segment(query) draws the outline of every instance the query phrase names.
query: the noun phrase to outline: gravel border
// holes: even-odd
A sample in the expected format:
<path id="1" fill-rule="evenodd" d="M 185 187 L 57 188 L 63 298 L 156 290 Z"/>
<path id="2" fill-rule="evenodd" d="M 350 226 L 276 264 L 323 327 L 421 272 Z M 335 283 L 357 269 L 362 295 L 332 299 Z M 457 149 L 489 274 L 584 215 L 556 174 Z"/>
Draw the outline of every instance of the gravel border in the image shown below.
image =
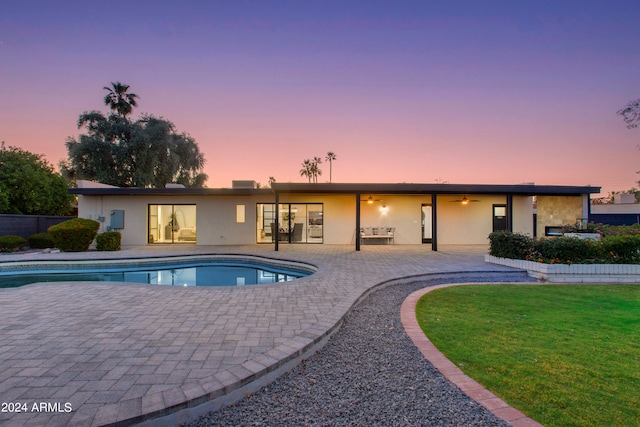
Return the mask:
<path id="1" fill-rule="evenodd" d="M 405 298 L 414 291 L 437 284 L 463 282 L 532 281 L 525 276 L 474 273 L 439 277 L 389 286 L 372 292 L 346 315 L 342 326 L 319 351 L 267 386 L 237 403 L 201 417 L 181 426 L 402 426 L 408 425 L 449 426 L 509 426 L 444 378 L 422 355 L 404 331 L 400 318 L 400 307 Z"/>

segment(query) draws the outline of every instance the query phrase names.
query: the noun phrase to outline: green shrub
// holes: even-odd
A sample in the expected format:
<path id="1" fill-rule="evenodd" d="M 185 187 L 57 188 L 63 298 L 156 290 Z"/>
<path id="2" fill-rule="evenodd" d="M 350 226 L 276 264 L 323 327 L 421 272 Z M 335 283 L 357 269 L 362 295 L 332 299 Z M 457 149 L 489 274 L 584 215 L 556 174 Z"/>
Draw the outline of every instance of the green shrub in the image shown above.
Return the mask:
<path id="1" fill-rule="evenodd" d="M 528 259 L 537 261 L 542 260 L 543 262 L 560 263 L 595 263 L 599 257 L 600 250 L 600 243 L 591 240 L 572 237 L 558 237 L 556 238 L 544 238 L 533 241 Z"/>
<path id="2" fill-rule="evenodd" d="M 97 221 L 81 218 L 75 218 L 50 227 L 48 231 L 52 236 L 56 247 L 65 252 L 79 252 L 87 250 L 96 236 L 100 225 Z"/>
<path id="3" fill-rule="evenodd" d="M 572 237 L 563 237 L 543 238 L 534 240 L 525 235 L 504 231 L 491 233 L 489 237 L 490 241 L 490 254 L 497 257 L 516 259 L 524 259 L 538 262 L 570 264 L 574 263 L 589 264 L 596 263 L 619 264 L 640 264 L 640 235 L 634 234 L 637 227 L 630 226 L 616 227 L 610 226 L 611 233 L 599 241 Z"/>
<path id="4" fill-rule="evenodd" d="M 602 247 L 602 252 L 605 262 L 615 264 L 636 264 L 640 263 L 640 236 L 636 235 L 611 235 L 603 238 L 601 243 Z"/>
<path id="5" fill-rule="evenodd" d="M 28 239 L 28 246 L 33 249 L 43 249 L 56 247 L 55 246 L 52 235 L 48 233 L 38 233 L 31 235 Z"/>
<path id="6" fill-rule="evenodd" d="M 121 233 L 114 231 L 109 231 L 98 235 L 96 239 L 96 249 L 99 251 L 117 251 L 121 249 Z"/>
<path id="7" fill-rule="evenodd" d="M 13 252 L 17 249 L 19 249 L 25 246 L 27 242 L 23 237 L 14 235 L 9 235 L 5 236 L 0 236 L 0 252 Z"/>
<path id="8" fill-rule="evenodd" d="M 506 231 L 499 231 L 491 233 L 489 236 L 490 244 L 490 255 L 503 258 L 518 259 L 525 259 L 531 246 L 532 240 L 529 236 L 523 234 Z"/>
<path id="9" fill-rule="evenodd" d="M 640 224 L 616 226 L 598 224 L 597 230 L 603 237 L 612 236 L 629 236 L 640 235 Z"/>

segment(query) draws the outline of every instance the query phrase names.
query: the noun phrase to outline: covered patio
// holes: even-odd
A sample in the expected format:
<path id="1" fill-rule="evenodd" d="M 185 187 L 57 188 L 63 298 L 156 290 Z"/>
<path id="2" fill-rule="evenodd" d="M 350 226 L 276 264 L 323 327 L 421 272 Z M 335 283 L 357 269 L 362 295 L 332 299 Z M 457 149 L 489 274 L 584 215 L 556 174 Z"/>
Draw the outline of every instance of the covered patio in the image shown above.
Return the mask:
<path id="1" fill-rule="evenodd" d="M 526 184 L 508 185 L 460 184 L 378 184 L 356 183 L 351 184 L 331 183 L 320 184 L 292 183 L 274 183 L 272 187 L 276 206 L 307 196 L 319 196 L 317 200 L 328 200 L 333 196 L 342 196 L 351 199 L 351 209 L 342 207 L 342 213 L 352 212 L 352 221 L 343 217 L 342 221 L 354 223 L 353 239 L 356 252 L 360 251 L 364 240 L 372 238 L 363 231 L 369 224 L 362 224 L 368 214 L 366 208 L 378 204 L 381 216 L 390 215 L 391 204 L 389 198 L 393 198 L 398 206 L 395 210 L 399 224 L 383 225 L 389 238 L 384 237 L 384 242 L 395 242 L 395 233 L 401 224 L 405 230 L 413 228 L 410 242 L 416 244 L 415 235 L 420 235 L 422 244 L 430 244 L 431 250 L 438 251 L 440 234 L 444 244 L 481 244 L 490 232 L 500 230 L 516 231 L 532 235 L 550 225 L 563 225 L 587 217 L 590 209 L 589 195 L 601 192 L 599 187 L 585 186 L 561 186 Z M 534 197 L 544 201 L 545 216 L 534 220 Z M 458 237 L 460 233 L 481 233 L 465 242 Z M 467 216 L 451 210 L 453 206 L 467 209 Z M 277 237 L 280 224 L 278 214 L 275 218 L 275 232 Z M 275 251 L 279 250 L 281 239 L 274 238 Z M 474 209 L 476 203 L 485 205 L 484 210 Z M 408 197 L 413 197 L 413 206 L 405 202 Z"/>

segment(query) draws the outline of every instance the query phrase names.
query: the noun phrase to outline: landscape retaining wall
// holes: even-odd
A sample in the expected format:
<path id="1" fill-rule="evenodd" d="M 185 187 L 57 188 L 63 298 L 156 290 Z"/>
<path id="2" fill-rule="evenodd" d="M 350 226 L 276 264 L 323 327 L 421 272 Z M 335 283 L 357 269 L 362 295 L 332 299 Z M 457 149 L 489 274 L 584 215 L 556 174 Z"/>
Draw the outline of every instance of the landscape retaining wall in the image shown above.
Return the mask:
<path id="1" fill-rule="evenodd" d="M 549 282 L 560 283 L 640 283 L 640 265 L 618 264 L 548 264 L 531 261 L 495 257 L 490 255 L 485 255 L 485 262 L 526 270 L 530 276 Z"/>

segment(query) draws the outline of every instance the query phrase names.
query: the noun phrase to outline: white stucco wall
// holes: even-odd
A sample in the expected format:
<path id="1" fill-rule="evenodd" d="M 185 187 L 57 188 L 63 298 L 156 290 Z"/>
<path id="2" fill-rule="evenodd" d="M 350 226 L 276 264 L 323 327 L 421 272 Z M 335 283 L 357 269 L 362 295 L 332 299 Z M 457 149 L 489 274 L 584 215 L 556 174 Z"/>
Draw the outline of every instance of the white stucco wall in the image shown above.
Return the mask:
<path id="1" fill-rule="evenodd" d="M 80 195 L 78 199 L 80 216 L 91 219 L 104 218 L 100 232 L 105 232 L 110 224 L 110 211 L 115 210 L 125 210 L 125 228 L 121 230 L 123 246 L 133 246 L 146 245 L 148 240 L 148 204 L 195 204 L 197 211 L 197 244 L 202 245 L 256 244 L 256 203 L 274 203 L 272 195 L 228 196 L 90 196 Z M 468 198 L 480 201 L 466 205 L 452 201 L 461 199 L 460 195 L 439 195 L 437 201 L 437 236 L 439 244 L 488 244 L 487 238 L 493 227 L 493 204 L 506 204 L 506 196 L 476 196 L 469 193 Z M 361 202 L 361 227 L 395 227 L 395 244 L 422 244 L 421 205 L 431 203 L 431 195 L 373 195 L 373 199 L 382 199 L 371 204 Z M 355 195 L 323 194 L 281 194 L 280 203 L 323 203 L 323 244 L 355 244 L 356 208 Z M 533 211 L 531 197 L 513 196 L 513 231 L 533 234 Z M 236 205 L 245 205 L 245 223 L 236 223 Z M 386 205 L 386 211 L 381 210 Z"/>
<path id="2" fill-rule="evenodd" d="M 153 204 L 173 205 L 186 204 L 196 204 L 197 226 L 197 244 L 203 245 L 248 244 L 255 243 L 256 229 L 256 203 L 271 203 L 270 197 L 258 196 L 149 196 L 142 197 L 134 196 L 88 196 L 80 195 L 78 199 L 79 215 L 85 218 L 94 219 L 101 217 L 106 218 L 101 224 L 100 232 L 105 232 L 110 224 L 110 211 L 115 210 L 125 210 L 124 228 L 121 232 L 123 246 L 135 246 L 148 244 L 148 205 Z M 245 223 L 236 223 L 236 206 L 239 204 L 245 205 Z"/>
<path id="3" fill-rule="evenodd" d="M 462 198 L 458 195 L 441 195 L 437 197 L 437 214 L 438 244 L 488 244 L 488 236 L 493 230 L 493 204 L 506 204 L 506 196 L 490 196 L 469 194 L 466 198 L 479 201 L 465 205 L 454 201 Z"/>
<path id="4" fill-rule="evenodd" d="M 422 244 L 422 227 L 421 218 L 422 212 L 421 208 L 422 204 L 431 204 L 431 195 L 373 195 L 373 199 L 381 199 L 371 204 L 364 202 L 361 203 L 361 227 L 391 227 L 395 228 L 394 240 L 396 244 Z M 382 208 L 386 205 L 386 211 Z M 366 200 L 367 196 L 362 198 Z"/>

